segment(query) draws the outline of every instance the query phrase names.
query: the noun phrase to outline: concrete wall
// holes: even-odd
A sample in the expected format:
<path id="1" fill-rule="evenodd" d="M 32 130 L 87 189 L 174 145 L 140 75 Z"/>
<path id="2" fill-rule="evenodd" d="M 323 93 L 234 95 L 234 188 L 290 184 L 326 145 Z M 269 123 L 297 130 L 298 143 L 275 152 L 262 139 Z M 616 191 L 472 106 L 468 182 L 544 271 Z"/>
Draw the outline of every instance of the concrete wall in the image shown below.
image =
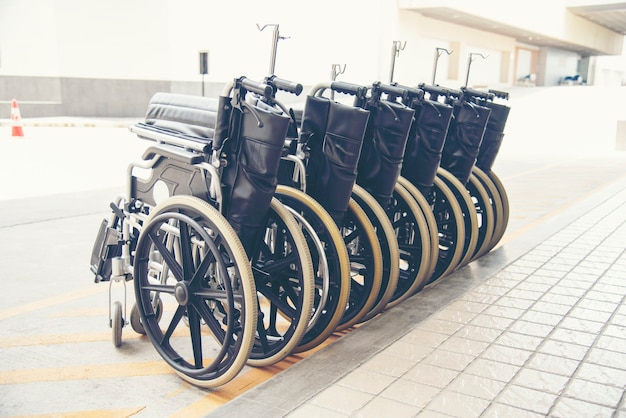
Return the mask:
<path id="1" fill-rule="evenodd" d="M 537 85 L 542 86 L 557 86 L 563 77 L 575 75 L 579 73 L 578 68 L 578 62 L 580 58 L 577 54 L 571 52 L 553 48 L 540 48 L 538 67 L 541 69 L 537 81 Z"/>
<path id="2" fill-rule="evenodd" d="M 23 117 L 66 115 L 91 116 L 142 116 L 150 96 L 158 90 L 201 95 L 202 78 L 199 72 L 199 51 L 209 51 L 209 74 L 204 77 L 205 95 L 217 96 L 226 82 L 241 75 L 261 80 L 269 71 L 273 25 L 260 31 L 257 25 L 279 24 L 280 35 L 288 38 L 278 42 L 275 73 L 281 77 L 297 81 L 308 87 L 329 79 L 332 64 L 346 65 L 346 71 L 339 79 L 366 85 L 376 81 L 389 82 L 391 74 L 391 48 L 394 41 L 407 42 L 395 60 L 394 81 L 407 85 L 432 82 L 436 47 L 452 50 L 452 55 L 443 54 L 438 62 L 436 83 L 457 88 L 466 83 L 469 53 L 481 54 L 487 58 L 474 57 L 468 85 L 499 88 L 515 83 L 516 39 L 424 17 L 416 12 L 399 8 L 396 2 L 388 0 L 318 0 L 314 2 L 294 2 L 290 0 L 237 0 L 226 2 L 194 0 L 110 0 L 103 2 L 89 2 L 81 0 L 0 0 L 0 105 L 18 98 Z M 549 20 L 547 15 L 527 8 L 503 6 L 503 1 L 489 13 L 500 12 L 503 19 Z M 556 53 L 546 53 L 543 61 L 547 84 L 570 72 L 570 55 L 565 60 L 566 68 L 557 68 L 562 58 L 552 59 Z M 479 13 L 491 1 L 473 0 Z M 9 106 L 0 108 L 0 118 L 9 118 Z M 461 1 L 451 1 L 458 7 L 468 7 Z M 555 4 L 543 1 L 551 13 Z"/>
<path id="3" fill-rule="evenodd" d="M 209 73 L 204 79 L 207 94 L 217 95 L 227 81 L 242 75 L 261 80 L 269 71 L 273 26 L 260 31 L 257 25 L 278 24 L 281 36 L 290 38 L 279 41 L 275 74 L 309 86 L 330 78 L 331 64 L 347 65 L 343 79 L 363 84 L 386 78 L 387 62 L 380 61 L 381 49 L 388 51 L 395 34 L 396 5 L 388 0 L 321 0 L 304 6 L 287 0 L 212 2 L 197 0 L 110 0 L 106 2 L 87 2 L 80 0 L 0 0 L 0 103 L 7 103 L 14 98 L 25 102 L 26 109 L 20 105 L 23 117 L 61 114 L 103 116 L 135 116 L 144 112 L 147 98 L 158 89 L 200 94 L 202 78 L 199 72 L 199 50 L 209 50 Z"/>

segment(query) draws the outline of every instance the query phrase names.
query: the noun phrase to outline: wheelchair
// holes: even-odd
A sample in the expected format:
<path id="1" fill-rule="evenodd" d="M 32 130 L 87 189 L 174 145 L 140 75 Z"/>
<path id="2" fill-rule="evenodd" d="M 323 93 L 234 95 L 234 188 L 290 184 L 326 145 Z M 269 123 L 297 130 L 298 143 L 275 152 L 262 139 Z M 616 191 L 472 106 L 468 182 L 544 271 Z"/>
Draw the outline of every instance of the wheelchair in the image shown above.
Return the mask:
<path id="1" fill-rule="evenodd" d="M 468 110 L 472 109 L 476 116 L 470 115 L 471 123 L 462 122 L 465 126 L 461 129 L 457 129 L 456 134 L 452 142 L 457 141 L 457 151 L 447 153 L 449 169 L 466 186 L 479 215 L 480 224 L 477 246 L 469 261 L 473 260 L 483 255 L 491 250 L 503 236 L 508 220 L 508 198 L 503 186 L 495 174 L 491 170 L 504 135 L 503 131 L 510 108 L 502 103 L 495 103 L 494 99 L 508 100 L 508 93 L 492 90 L 485 92 L 463 87 L 460 91 L 452 93 L 456 98 L 457 106 L 466 106 Z"/>
<path id="2" fill-rule="evenodd" d="M 339 274 L 332 277 L 330 304 L 325 306 L 322 317 L 306 335 L 297 351 L 310 349 L 318 345 L 334 332 L 348 329 L 359 322 L 373 308 L 385 277 L 389 277 L 393 258 L 397 253 L 397 247 L 391 226 L 382 210 L 371 196 L 356 184 L 356 169 L 370 112 L 352 104 L 346 104 L 324 96 L 327 91 L 353 97 L 355 103 L 366 94 L 364 87 L 348 83 L 332 82 L 315 85 L 307 97 L 303 110 L 298 115 L 292 110 L 284 109 L 284 113 L 292 114 L 294 130 L 282 161 L 279 181 L 282 186 L 301 191 L 319 204 L 334 222 L 334 228 L 340 231 L 349 259 L 349 276 L 346 284 Z M 279 199 L 284 199 L 280 194 L 283 189 L 279 186 Z"/>
<path id="3" fill-rule="evenodd" d="M 378 203 L 391 223 L 399 251 L 397 261 L 391 265 L 398 270 L 396 283 L 389 281 L 379 295 L 377 305 L 363 320 L 368 320 L 377 314 L 400 303 L 416 292 L 426 277 L 432 273 L 432 254 L 437 245 L 432 239 L 426 217 L 428 212 L 398 180 L 400 174 L 409 133 L 414 121 L 415 111 L 403 103 L 412 92 L 408 89 L 376 82 L 369 89 L 369 94 L 360 105 L 371 113 L 358 166 L 356 183 L 367 191 Z"/>
<path id="4" fill-rule="evenodd" d="M 492 91 L 484 92 L 464 87 L 459 90 L 443 89 L 437 86 L 425 87 L 439 95 L 445 97 L 444 102 L 453 107 L 453 113 L 442 151 L 442 156 L 437 175 L 451 188 L 458 200 L 464 213 L 472 213 L 464 218 L 466 222 L 476 220 L 476 224 L 472 226 L 473 239 L 466 238 L 463 255 L 456 268 L 461 267 L 490 251 L 502 237 L 508 221 L 508 202 L 505 191 L 499 191 L 493 180 L 480 167 L 490 169 L 494 161 L 502 139 L 504 127 L 509 108 L 493 102 L 495 97 L 508 98 L 508 93 Z M 471 209 L 472 204 L 476 215 Z"/>
<path id="5" fill-rule="evenodd" d="M 453 107 L 444 100 L 449 92 L 439 87 L 421 84 L 418 88 L 402 87 L 413 93 L 404 99 L 405 103 L 415 110 L 415 121 L 410 130 L 401 171 L 398 183 L 405 187 L 424 209 L 431 237 L 437 237 L 433 242 L 432 267 L 430 272 L 415 290 L 417 291 L 441 277 L 445 276 L 458 267 L 468 242 L 466 237 L 474 235 L 472 220 L 474 216 L 469 210 L 469 206 L 465 200 L 461 200 L 456 196 L 464 197 L 462 193 L 454 193 L 453 188 L 456 183 L 451 185 L 441 178 L 443 170 L 440 166 L 442 151 L 452 117 Z"/>
<path id="6" fill-rule="evenodd" d="M 495 230 L 491 241 L 483 251 L 483 254 L 494 248 L 502 238 L 508 225 L 510 209 L 508 196 L 502 182 L 492 169 L 504 137 L 504 131 L 511 108 L 506 104 L 510 95 L 506 92 L 490 89 L 486 95 L 479 96 L 474 98 L 478 103 L 491 109 L 491 114 L 486 127 L 473 172 L 486 187 L 495 204 L 496 220 Z"/>
<path id="7" fill-rule="evenodd" d="M 129 323 L 136 332 L 147 335 L 159 354 L 184 380 L 201 387 L 217 387 L 233 379 L 245 365 L 264 366 L 281 360 L 293 351 L 308 328 L 313 308 L 315 281 L 313 263 L 302 227 L 288 209 L 275 198 L 277 170 L 289 125 L 289 118 L 250 103 L 245 97 L 254 94 L 264 97 L 270 104 L 274 100 L 271 86 L 242 77 L 228 84 L 218 100 L 158 92 L 150 102 L 145 121 L 129 128 L 141 138 L 154 142 L 143 154 L 143 162 L 128 167 L 128 193 L 112 202 L 110 218 L 103 220 L 92 251 L 91 268 L 97 282 L 114 283 L 134 280 L 135 304 L 127 322 L 126 310 L 120 301 L 110 302 L 110 319 L 114 345 L 121 345 L 121 329 Z"/>

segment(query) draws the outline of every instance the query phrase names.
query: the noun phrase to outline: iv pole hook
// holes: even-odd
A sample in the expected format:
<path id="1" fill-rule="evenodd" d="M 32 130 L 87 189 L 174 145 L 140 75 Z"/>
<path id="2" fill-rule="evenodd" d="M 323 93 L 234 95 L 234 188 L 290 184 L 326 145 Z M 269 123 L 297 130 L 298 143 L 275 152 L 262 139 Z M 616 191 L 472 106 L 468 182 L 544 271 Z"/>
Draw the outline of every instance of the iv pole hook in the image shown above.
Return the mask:
<path id="1" fill-rule="evenodd" d="M 401 51 L 405 49 L 406 45 L 406 41 L 402 42 L 397 40 L 393 41 L 392 48 L 391 64 L 390 79 L 390 83 L 392 83 L 394 74 L 396 57 L 398 57 L 400 52 Z"/>
<path id="2" fill-rule="evenodd" d="M 453 51 L 448 51 L 447 49 L 438 47 L 436 49 L 435 56 L 435 60 L 432 79 L 432 84 L 435 85 L 436 75 L 437 71 L 438 61 L 444 51 L 447 55 L 451 55 Z"/>
<path id="3" fill-rule="evenodd" d="M 474 60 L 474 56 L 478 56 L 484 59 L 488 58 L 488 55 L 484 55 L 479 53 L 471 53 L 470 52 L 468 61 L 466 78 L 465 83 L 465 87 L 468 87 L 468 83 L 470 72 L 471 65 Z"/>
<path id="4" fill-rule="evenodd" d="M 278 42 L 280 40 L 290 39 L 287 37 L 281 37 L 279 33 L 279 24 L 267 24 L 262 26 L 258 24 L 256 24 L 259 31 L 263 31 L 267 27 L 274 27 L 273 33 L 272 46 L 270 61 L 269 72 L 269 76 L 274 75 L 275 71 L 276 57 Z"/>

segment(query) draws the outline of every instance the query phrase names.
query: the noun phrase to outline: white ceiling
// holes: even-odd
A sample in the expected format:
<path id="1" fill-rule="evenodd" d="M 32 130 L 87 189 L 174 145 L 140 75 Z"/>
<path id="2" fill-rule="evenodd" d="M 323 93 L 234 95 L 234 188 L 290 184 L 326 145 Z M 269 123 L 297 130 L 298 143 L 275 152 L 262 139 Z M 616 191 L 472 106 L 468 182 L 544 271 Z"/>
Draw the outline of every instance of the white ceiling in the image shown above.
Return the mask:
<path id="1" fill-rule="evenodd" d="M 572 12 L 621 34 L 626 35 L 626 2 L 615 2 L 610 3 L 571 7 L 567 8 Z"/>
<path id="2" fill-rule="evenodd" d="M 534 33 L 518 27 L 506 25 L 479 16 L 468 14 L 444 7 L 437 7 L 433 8 L 419 8 L 414 10 L 425 16 L 483 30 L 488 30 L 492 32 L 511 37 L 522 43 L 539 46 L 551 46 L 574 51 L 583 56 L 605 55 L 605 52 L 560 40 L 546 37 L 538 33 Z M 600 5 L 571 7 L 568 8 L 571 12 L 608 28 L 616 32 L 626 35 L 626 3 L 617 3 L 613 3 Z"/>

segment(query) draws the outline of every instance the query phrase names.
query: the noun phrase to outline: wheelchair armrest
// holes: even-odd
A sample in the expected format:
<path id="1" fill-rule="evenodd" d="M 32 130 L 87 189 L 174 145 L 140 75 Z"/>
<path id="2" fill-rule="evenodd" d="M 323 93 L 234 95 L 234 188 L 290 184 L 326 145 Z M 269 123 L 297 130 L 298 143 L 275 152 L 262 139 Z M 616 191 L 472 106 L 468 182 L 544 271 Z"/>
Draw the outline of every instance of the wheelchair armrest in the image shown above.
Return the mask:
<path id="1" fill-rule="evenodd" d="M 138 123 L 129 127 L 130 132 L 137 134 L 140 138 L 168 144 L 172 144 L 181 147 L 205 153 L 209 153 L 211 148 L 211 139 L 189 136 L 176 131 L 166 130 L 166 129 L 142 123 Z"/>
<path id="2" fill-rule="evenodd" d="M 156 156 L 161 156 L 177 160 L 190 165 L 198 164 L 204 162 L 204 155 L 188 151 L 179 147 L 163 144 L 151 146 L 144 152 L 142 157 L 145 161 Z"/>

